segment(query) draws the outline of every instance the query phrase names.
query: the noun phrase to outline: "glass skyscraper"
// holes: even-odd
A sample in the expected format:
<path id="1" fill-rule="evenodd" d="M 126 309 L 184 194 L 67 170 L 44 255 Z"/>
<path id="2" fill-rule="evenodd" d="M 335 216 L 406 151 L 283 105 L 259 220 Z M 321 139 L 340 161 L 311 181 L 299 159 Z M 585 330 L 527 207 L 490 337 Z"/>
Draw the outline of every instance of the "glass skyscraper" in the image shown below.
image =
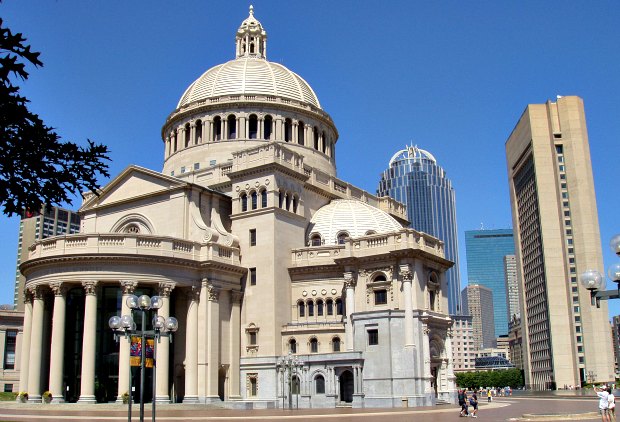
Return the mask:
<path id="1" fill-rule="evenodd" d="M 439 166 L 432 154 L 415 146 L 411 146 L 396 153 L 389 162 L 389 168 L 382 173 L 377 192 L 377 196 L 389 196 L 407 205 L 408 218 L 413 229 L 435 236 L 444 242 L 445 257 L 456 264 L 446 274 L 448 289 L 449 310 L 450 314 L 461 314 L 460 285 L 458 250 L 458 242 L 455 199 L 455 192 L 443 168 Z"/>
<path id="2" fill-rule="evenodd" d="M 482 285 L 492 290 L 493 294 L 495 330 L 496 336 L 507 335 L 510 317 L 508 309 L 508 292 L 506 286 L 506 270 L 505 257 L 515 255 L 513 229 L 498 229 L 496 230 L 479 230 L 465 231 L 468 283 Z"/>

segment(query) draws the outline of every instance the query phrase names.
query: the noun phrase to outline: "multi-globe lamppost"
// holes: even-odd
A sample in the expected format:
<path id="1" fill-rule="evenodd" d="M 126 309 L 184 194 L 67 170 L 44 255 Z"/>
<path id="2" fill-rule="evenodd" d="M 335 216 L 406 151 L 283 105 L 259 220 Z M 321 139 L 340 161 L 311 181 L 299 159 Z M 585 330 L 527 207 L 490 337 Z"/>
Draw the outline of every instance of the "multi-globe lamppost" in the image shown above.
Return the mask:
<path id="1" fill-rule="evenodd" d="M 583 286 L 590 291 L 592 305 L 600 306 L 600 300 L 616 299 L 620 298 L 620 263 L 617 262 L 611 265 L 608 270 L 607 274 L 611 280 L 617 284 L 617 290 L 603 290 L 606 284 L 604 276 L 596 270 L 588 270 L 580 275 L 580 280 Z M 610 247 L 615 254 L 620 257 L 620 234 L 616 234 L 610 241 Z"/>
<path id="2" fill-rule="evenodd" d="M 304 363 L 297 357 L 289 353 L 288 355 L 280 358 L 277 362 L 276 366 L 282 373 L 282 399 L 283 401 L 282 408 L 284 408 L 284 399 L 285 401 L 284 393 L 285 377 L 288 377 L 288 399 L 289 409 L 292 409 L 293 380 L 293 375 L 298 373 L 299 370 L 303 367 Z M 297 375 L 297 387 L 299 390 L 299 375 Z M 298 399 L 299 391 L 297 391 L 297 409 L 298 407 Z"/>
<path id="3" fill-rule="evenodd" d="M 121 331 L 131 346 L 131 340 L 132 336 L 141 336 L 140 350 L 140 422 L 144 421 L 144 391 L 146 356 L 146 338 L 154 338 L 153 370 L 152 422 L 155 422 L 156 398 L 156 346 L 162 337 L 168 337 L 170 342 L 172 342 L 172 333 L 178 329 L 178 322 L 176 318 L 172 317 L 163 318 L 163 316 L 155 315 L 152 322 L 153 330 L 146 331 L 146 313 L 151 310 L 156 310 L 162 307 L 163 303 L 163 298 L 159 296 L 150 297 L 146 295 L 139 296 L 131 295 L 126 298 L 126 304 L 131 311 L 139 311 L 141 314 L 141 330 L 136 330 L 136 325 L 131 314 L 120 317 L 116 316 L 112 316 L 109 320 L 109 326 L 114 331 L 115 339 L 118 341 Z M 131 385 L 131 363 L 129 366 L 129 384 L 128 421 L 131 421 L 132 388 Z"/>

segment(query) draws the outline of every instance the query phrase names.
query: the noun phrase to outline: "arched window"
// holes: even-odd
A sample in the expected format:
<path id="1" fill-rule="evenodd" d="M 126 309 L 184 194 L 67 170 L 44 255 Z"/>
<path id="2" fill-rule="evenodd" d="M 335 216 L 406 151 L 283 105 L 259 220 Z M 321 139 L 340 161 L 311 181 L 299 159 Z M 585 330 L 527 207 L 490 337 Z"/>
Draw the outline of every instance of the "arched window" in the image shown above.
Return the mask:
<path id="1" fill-rule="evenodd" d="M 324 130 L 322 133 L 323 144 L 322 145 L 322 152 L 325 153 L 326 153 L 326 151 L 327 139 L 326 134 Z"/>
<path id="2" fill-rule="evenodd" d="M 324 304 L 322 300 L 320 299 L 318 300 L 317 301 L 317 316 L 323 316 L 324 314 Z"/>
<path id="3" fill-rule="evenodd" d="M 308 300 L 307 303 L 308 316 L 310 317 L 314 316 L 314 302 L 313 304 L 312 300 Z"/>
<path id="4" fill-rule="evenodd" d="M 227 139 L 232 140 L 237 138 L 236 118 L 235 115 L 229 115 L 227 119 L 228 128 Z"/>
<path id="5" fill-rule="evenodd" d="M 290 195 L 288 192 L 285 196 L 285 208 L 287 211 L 290 210 Z"/>
<path id="6" fill-rule="evenodd" d="M 318 353 L 318 341 L 316 338 L 312 338 L 310 341 L 310 352 L 313 353 Z"/>
<path id="7" fill-rule="evenodd" d="M 250 54 L 254 54 L 255 48 L 255 46 L 253 42 L 251 42 L 250 45 Z"/>
<path id="8" fill-rule="evenodd" d="M 251 139 L 257 139 L 258 135 L 258 120 L 257 115 L 253 114 L 249 116 L 248 129 L 248 138 Z"/>
<path id="9" fill-rule="evenodd" d="M 380 274 L 373 278 L 373 282 L 384 282 L 386 281 L 386 277 L 384 275 Z"/>
<path id="10" fill-rule="evenodd" d="M 281 209 L 283 208 L 284 196 L 283 192 L 281 191 L 279 191 L 278 194 L 279 204 L 279 208 Z"/>
<path id="11" fill-rule="evenodd" d="M 319 246 L 322 244 L 321 237 L 319 234 L 315 234 L 311 236 L 311 246 Z"/>
<path id="12" fill-rule="evenodd" d="M 293 207 L 292 212 L 296 214 L 297 213 L 298 205 L 298 197 L 295 195 L 292 202 Z"/>
<path id="13" fill-rule="evenodd" d="M 213 141 L 218 141 L 222 139 L 222 122 L 221 117 L 217 116 L 213 119 Z"/>
<path id="14" fill-rule="evenodd" d="M 315 126 L 313 129 L 314 147 L 315 150 L 319 150 L 320 149 L 319 142 L 319 131 L 317 127 Z"/>
<path id="15" fill-rule="evenodd" d="M 184 136 L 184 141 L 185 147 L 188 147 L 190 143 L 190 140 L 191 128 L 189 123 L 186 123 L 185 127 Z"/>
<path id="16" fill-rule="evenodd" d="M 325 394 L 325 380 L 323 376 L 321 375 L 317 375 L 315 379 L 315 390 L 316 394 Z"/>
<path id="17" fill-rule="evenodd" d="M 295 339 L 290 339 L 289 342 L 289 352 L 292 354 L 296 354 L 297 352 L 297 343 Z"/>
<path id="18" fill-rule="evenodd" d="M 195 124 L 195 144 L 198 144 L 202 142 L 202 122 L 201 120 L 197 120 Z"/>
<path id="19" fill-rule="evenodd" d="M 267 193 L 265 189 L 264 188 L 261 192 L 261 208 L 266 208 L 267 206 Z"/>
<path id="20" fill-rule="evenodd" d="M 305 304 L 303 301 L 299 301 L 301 302 L 298 302 L 298 314 L 300 318 L 301 318 L 305 317 Z"/>
<path id="21" fill-rule="evenodd" d="M 336 308 L 336 315 L 343 315 L 343 304 L 341 299 L 339 298 L 335 300 Z"/>
<path id="22" fill-rule="evenodd" d="M 241 211 L 243 212 L 247 211 L 247 195 L 244 193 L 242 193 L 241 196 Z"/>
<path id="23" fill-rule="evenodd" d="M 367 230 L 369 231 L 366 231 L 365 235 L 372 235 L 376 234 L 376 231 L 372 230 Z"/>
<path id="24" fill-rule="evenodd" d="M 333 315 L 333 303 L 332 299 L 327 299 L 326 302 L 326 307 L 327 315 Z"/>
<path id="25" fill-rule="evenodd" d="M 339 337 L 334 337 L 332 340 L 332 350 L 335 352 L 339 352 L 341 349 L 341 341 Z"/>
<path id="26" fill-rule="evenodd" d="M 339 232 L 337 236 L 337 243 L 340 244 L 344 244 L 349 237 L 349 234 L 346 232 Z"/>
<path id="27" fill-rule="evenodd" d="M 300 394 L 300 383 L 299 379 L 297 375 L 294 375 L 292 378 L 292 385 L 291 383 L 292 390 L 292 394 Z"/>
<path id="28" fill-rule="evenodd" d="M 253 210 L 257 209 L 257 205 L 258 197 L 256 190 L 251 193 L 251 209 Z"/>
<path id="29" fill-rule="evenodd" d="M 435 309 L 436 296 L 436 292 L 434 290 L 430 290 L 429 293 L 430 310 L 434 311 Z"/>
<path id="30" fill-rule="evenodd" d="M 178 145 L 177 140 L 178 140 L 178 136 L 177 132 L 174 132 L 173 137 L 174 151 L 175 153 L 178 149 Z"/>
<path id="31" fill-rule="evenodd" d="M 286 118 L 288 119 L 285 119 L 284 130 L 284 140 L 289 143 L 292 139 L 292 121 L 290 118 Z"/>
<path id="32" fill-rule="evenodd" d="M 272 130 L 273 120 L 271 116 L 267 115 L 264 119 L 264 139 L 266 140 L 270 140 L 272 136 Z"/>
<path id="33" fill-rule="evenodd" d="M 303 121 L 299 121 L 298 124 L 298 144 L 303 145 L 306 143 L 304 141 L 305 125 Z"/>

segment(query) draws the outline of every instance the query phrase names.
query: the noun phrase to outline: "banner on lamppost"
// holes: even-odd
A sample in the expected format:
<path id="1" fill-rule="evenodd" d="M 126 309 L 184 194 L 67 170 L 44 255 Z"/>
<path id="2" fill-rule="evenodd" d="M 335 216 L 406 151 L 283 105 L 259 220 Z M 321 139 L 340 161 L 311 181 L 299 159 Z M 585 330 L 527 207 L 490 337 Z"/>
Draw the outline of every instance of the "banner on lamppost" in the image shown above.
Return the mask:
<path id="1" fill-rule="evenodd" d="M 140 366 L 141 355 L 142 351 L 142 341 L 141 337 L 137 336 L 131 336 L 130 357 L 130 366 Z M 145 362 L 145 367 L 149 368 L 153 368 L 154 344 L 154 339 L 148 338 L 146 339 Z"/>

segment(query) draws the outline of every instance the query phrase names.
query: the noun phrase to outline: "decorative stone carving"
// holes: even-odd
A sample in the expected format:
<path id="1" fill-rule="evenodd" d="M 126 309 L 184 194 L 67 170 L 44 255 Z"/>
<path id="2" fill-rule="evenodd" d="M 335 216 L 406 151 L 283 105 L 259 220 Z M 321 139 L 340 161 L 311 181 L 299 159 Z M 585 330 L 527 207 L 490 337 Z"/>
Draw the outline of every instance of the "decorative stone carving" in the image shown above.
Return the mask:
<path id="1" fill-rule="evenodd" d="M 406 270 L 401 270 L 401 275 L 403 283 L 404 281 L 411 282 L 413 279 L 413 272 L 408 269 Z"/>
<path id="2" fill-rule="evenodd" d="M 34 301 L 35 300 L 42 300 L 43 298 L 43 291 L 42 286 L 38 285 L 34 285 L 32 286 L 28 286 L 27 289 Z"/>
<path id="3" fill-rule="evenodd" d="M 380 272 L 385 274 L 386 278 L 388 281 L 392 279 L 393 271 L 392 267 L 391 266 L 388 266 L 384 267 L 378 267 L 361 269 L 359 272 L 360 275 L 364 277 L 369 277 L 376 273 Z"/>
<path id="4" fill-rule="evenodd" d="M 55 296 L 63 296 L 65 295 L 67 291 L 67 287 L 65 283 L 61 282 L 52 282 L 48 284 L 50 288 L 53 292 Z"/>
<path id="5" fill-rule="evenodd" d="M 86 296 L 87 295 L 95 295 L 96 293 L 96 289 L 98 282 L 93 280 L 82 281 L 82 285 L 84 288 Z"/>
<path id="6" fill-rule="evenodd" d="M 201 288 L 198 286 L 191 286 L 186 292 L 189 301 L 199 302 Z"/>
<path id="7" fill-rule="evenodd" d="M 131 280 L 121 280 L 120 282 L 123 295 L 131 295 L 134 293 L 137 286 L 137 281 Z"/>
<path id="8" fill-rule="evenodd" d="M 344 284 L 345 288 L 355 288 L 357 281 L 355 278 L 354 273 L 350 271 L 344 273 Z"/>
<path id="9" fill-rule="evenodd" d="M 209 301 L 218 301 L 219 299 L 219 290 L 215 286 L 211 284 L 207 284 L 207 297 Z"/>
<path id="10" fill-rule="evenodd" d="M 32 303 L 33 299 L 33 295 L 29 288 L 25 288 L 23 292 L 23 300 L 25 304 L 30 303 Z"/>
<path id="11" fill-rule="evenodd" d="M 160 282 L 158 288 L 159 286 L 159 296 L 168 298 L 170 296 L 171 292 L 175 287 L 177 283 L 171 282 Z"/>

